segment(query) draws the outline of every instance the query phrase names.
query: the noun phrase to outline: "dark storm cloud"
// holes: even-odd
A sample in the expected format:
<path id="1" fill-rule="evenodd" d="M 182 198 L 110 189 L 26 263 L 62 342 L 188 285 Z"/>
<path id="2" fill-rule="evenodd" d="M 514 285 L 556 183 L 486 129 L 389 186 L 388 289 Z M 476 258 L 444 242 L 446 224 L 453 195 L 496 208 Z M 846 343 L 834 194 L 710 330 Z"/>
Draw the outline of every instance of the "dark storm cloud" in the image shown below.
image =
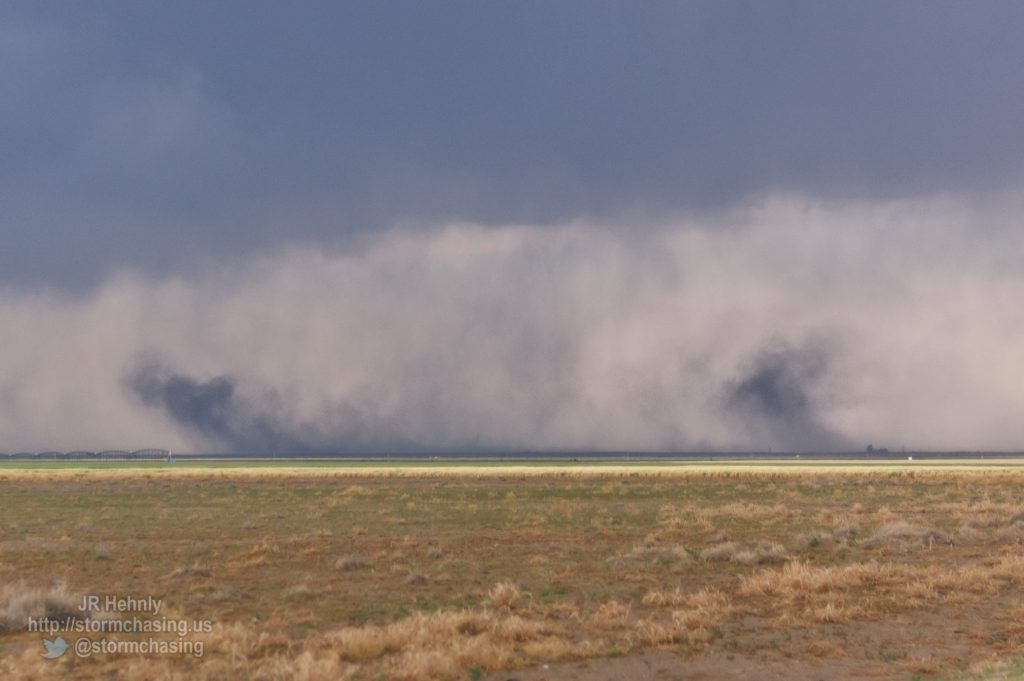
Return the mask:
<path id="1" fill-rule="evenodd" d="M 145 405 L 162 409 L 172 421 L 232 451 L 253 453 L 310 451 L 310 445 L 294 438 L 285 431 L 274 415 L 249 403 L 237 394 L 237 380 L 228 376 L 218 376 L 202 380 L 169 370 L 157 364 L 148 363 L 142 365 L 133 372 L 128 381 L 129 388 Z"/>
<path id="2" fill-rule="evenodd" d="M 60 283 L 90 281 L 117 265 L 172 271 L 225 255 L 300 243 L 333 242 L 398 223 L 467 220 L 488 224 L 557 222 L 578 218 L 640 225 L 658 221 L 633 218 L 713 210 L 764 192 L 794 192 L 826 197 L 885 198 L 938 192 L 981 193 L 1017 180 L 1024 163 L 1024 69 L 1024 7 L 1017 3 L 762 2 L 652 3 L 572 2 L 475 3 L 183 3 L 8 3 L 0 13 L 0 195 L 1 275 L 5 282 Z"/>
<path id="3" fill-rule="evenodd" d="M 869 442 L 929 449 L 1019 450 L 1024 438 L 1022 376 L 1024 320 L 1014 303 L 1024 297 L 1024 276 L 1012 257 L 1024 249 L 1019 201 L 984 215 L 993 235 L 979 240 L 977 210 L 946 198 L 887 205 L 779 202 L 742 214 L 745 230 L 684 229 L 647 232 L 641 237 L 585 226 L 487 228 L 468 226 L 382 234 L 357 253 L 303 249 L 207 269 L 196 277 L 120 276 L 83 295 L 9 290 L 0 295 L 0 451 L 167 448 L 177 451 L 352 452 L 491 450 L 861 450 Z"/>
<path id="4" fill-rule="evenodd" d="M 812 341 L 798 347 L 774 341 L 759 353 L 745 374 L 727 387 L 726 406 L 745 420 L 747 429 L 759 433 L 759 441 L 779 443 L 785 449 L 796 451 L 815 449 L 835 450 L 848 448 L 850 443 L 824 425 L 818 412 L 825 406 L 816 391 L 828 371 L 831 348 L 821 341 Z"/>
<path id="5" fill-rule="evenodd" d="M 224 376 L 216 377 L 205 382 L 200 382 L 183 375 L 158 376 L 152 371 L 143 370 L 133 378 L 133 388 L 143 402 L 164 407 L 173 419 L 195 428 L 205 434 L 220 435 L 228 430 L 234 392 L 234 381 Z"/>

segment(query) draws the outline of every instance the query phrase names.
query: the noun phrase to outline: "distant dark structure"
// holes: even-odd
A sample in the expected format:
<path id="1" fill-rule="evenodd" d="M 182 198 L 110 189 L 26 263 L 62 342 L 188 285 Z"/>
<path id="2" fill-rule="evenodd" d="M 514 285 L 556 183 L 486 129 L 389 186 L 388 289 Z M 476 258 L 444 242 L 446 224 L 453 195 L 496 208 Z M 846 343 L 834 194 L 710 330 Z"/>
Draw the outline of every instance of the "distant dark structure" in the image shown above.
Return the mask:
<path id="1" fill-rule="evenodd" d="M 111 450 L 95 452 L 81 450 L 68 452 L 61 452 L 51 451 L 36 453 L 25 452 L 14 454 L 0 454 L 0 458 L 11 460 L 75 460 L 98 461 L 165 461 L 171 458 L 170 450 L 163 449 L 144 449 L 135 451 Z"/>
<path id="2" fill-rule="evenodd" d="M 876 448 L 870 443 L 866 448 L 866 452 L 870 454 L 889 454 L 889 450 L 886 448 Z"/>

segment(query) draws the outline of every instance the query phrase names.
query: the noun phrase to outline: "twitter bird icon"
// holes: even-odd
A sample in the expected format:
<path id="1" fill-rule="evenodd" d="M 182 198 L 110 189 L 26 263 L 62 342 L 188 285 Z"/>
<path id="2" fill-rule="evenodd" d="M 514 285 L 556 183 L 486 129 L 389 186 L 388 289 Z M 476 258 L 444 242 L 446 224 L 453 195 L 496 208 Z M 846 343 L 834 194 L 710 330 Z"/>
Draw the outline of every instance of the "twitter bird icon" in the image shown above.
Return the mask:
<path id="1" fill-rule="evenodd" d="M 41 657 L 48 659 L 54 659 L 59 657 L 65 653 L 68 648 L 68 645 L 65 639 L 61 636 L 53 640 L 43 640 L 43 644 L 46 649 L 46 653 L 40 653 Z"/>

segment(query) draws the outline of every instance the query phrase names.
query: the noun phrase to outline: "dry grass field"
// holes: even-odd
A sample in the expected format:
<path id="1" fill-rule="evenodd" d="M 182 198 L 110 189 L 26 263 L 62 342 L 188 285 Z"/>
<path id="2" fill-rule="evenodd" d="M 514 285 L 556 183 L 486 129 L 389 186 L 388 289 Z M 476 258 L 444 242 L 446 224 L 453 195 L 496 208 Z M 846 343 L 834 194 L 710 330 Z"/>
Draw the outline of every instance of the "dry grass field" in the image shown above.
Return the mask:
<path id="1" fill-rule="evenodd" d="M 751 678 L 1024 679 L 1017 658 L 1024 640 L 1024 470 L 1011 463 L 915 465 L 744 465 L 309 467 L 0 467 L 0 679 L 212 680 L 219 679 L 396 679 L 746 679 Z M 73 650 L 54 660 L 41 658 L 43 634 L 26 630 L 28 618 L 46 615 L 98 623 L 125 615 L 76 609 L 81 596 L 94 594 L 160 598 L 164 607 L 156 617 L 213 622 L 212 629 L 183 636 L 203 644 L 203 655 L 112 653 L 80 658 L 73 653 L 78 633 L 64 633 Z M 143 634 L 109 634 L 113 639 L 142 639 Z M 173 641 L 174 631 L 146 636 Z"/>

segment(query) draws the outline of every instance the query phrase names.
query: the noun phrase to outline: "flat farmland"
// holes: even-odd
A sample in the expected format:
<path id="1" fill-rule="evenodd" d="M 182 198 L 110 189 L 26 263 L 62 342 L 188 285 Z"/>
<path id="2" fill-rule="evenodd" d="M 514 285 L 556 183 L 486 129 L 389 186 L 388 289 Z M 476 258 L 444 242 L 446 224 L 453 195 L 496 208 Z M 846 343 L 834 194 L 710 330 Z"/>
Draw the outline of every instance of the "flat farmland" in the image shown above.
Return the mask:
<path id="1" fill-rule="evenodd" d="M 1020 678 L 1016 656 L 1024 639 L 1024 469 L 1017 461 L 906 462 L 550 463 L 279 463 L 77 464 L 68 461 L 0 464 L 0 677 L 14 679 L 517 679 Z M 81 638 L 185 640 L 201 645 L 201 655 L 116 651 L 78 656 L 74 644 Z M 67 626 L 129 618 L 210 622 L 209 630 L 149 634 L 76 632 Z M 118 613 L 78 608 L 84 595 L 159 599 L 160 612 Z M 55 659 L 43 659 L 42 639 L 64 635 L 72 649 Z M 46 617 L 65 623 L 60 632 L 30 631 L 27 622 Z"/>

